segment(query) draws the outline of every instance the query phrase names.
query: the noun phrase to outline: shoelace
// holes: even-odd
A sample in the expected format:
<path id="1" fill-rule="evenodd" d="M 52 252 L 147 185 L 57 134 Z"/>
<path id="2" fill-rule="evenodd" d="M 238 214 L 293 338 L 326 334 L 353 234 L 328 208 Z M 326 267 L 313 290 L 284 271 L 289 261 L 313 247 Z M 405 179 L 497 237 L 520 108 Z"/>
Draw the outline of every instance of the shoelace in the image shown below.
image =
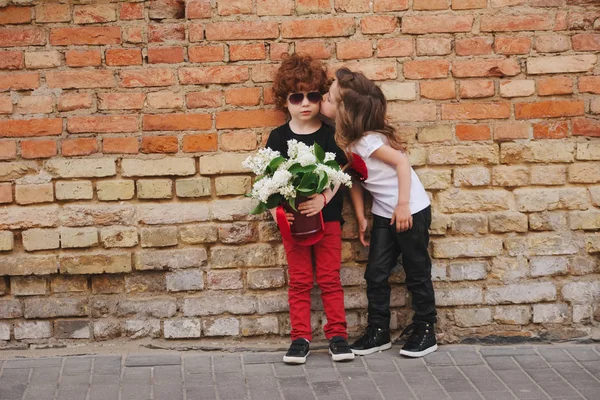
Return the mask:
<path id="1" fill-rule="evenodd" d="M 427 330 L 427 325 L 423 323 L 412 323 L 405 328 L 401 333 L 400 337 L 404 337 L 405 335 L 409 335 L 409 337 L 405 343 L 410 343 L 419 344 L 419 339 L 423 336 L 422 334 Z"/>

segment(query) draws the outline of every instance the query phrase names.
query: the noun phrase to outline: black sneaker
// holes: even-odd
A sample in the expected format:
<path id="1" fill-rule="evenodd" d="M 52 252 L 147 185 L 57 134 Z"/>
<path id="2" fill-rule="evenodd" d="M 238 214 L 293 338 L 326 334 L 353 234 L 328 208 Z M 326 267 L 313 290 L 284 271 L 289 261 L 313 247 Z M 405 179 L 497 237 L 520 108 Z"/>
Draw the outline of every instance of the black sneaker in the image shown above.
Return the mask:
<path id="1" fill-rule="evenodd" d="M 284 363 L 293 364 L 304 364 L 308 355 L 310 354 L 309 345 L 309 341 L 303 338 L 293 340 L 287 352 L 283 358 Z"/>
<path id="2" fill-rule="evenodd" d="M 374 326 L 369 325 L 363 335 L 353 343 L 351 347 L 354 354 L 361 355 L 366 355 L 391 348 L 390 332 L 389 329 L 378 328 Z"/>
<path id="3" fill-rule="evenodd" d="M 346 339 L 340 336 L 335 336 L 330 339 L 329 349 L 329 353 L 332 357 L 332 361 L 339 361 L 354 360 L 355 356 Z"/>
<path id="4" fill-rule="evenodd" d="M 410 335 L 400 351 L 400 355 L 411 357 L 422 357 L 437 350 L 438 346 L 437 345 L 433 324 L 419 321 L 416 321 L 404 329 L 401 336 Z"/>

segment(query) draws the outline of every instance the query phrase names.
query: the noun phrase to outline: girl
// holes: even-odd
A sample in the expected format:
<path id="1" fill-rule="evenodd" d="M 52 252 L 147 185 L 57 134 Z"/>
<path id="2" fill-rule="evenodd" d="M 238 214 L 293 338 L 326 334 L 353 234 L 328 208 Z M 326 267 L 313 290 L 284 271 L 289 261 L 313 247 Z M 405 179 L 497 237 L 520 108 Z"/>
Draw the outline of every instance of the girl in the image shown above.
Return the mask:
<path id="1" fill-rule="evenodd" d="M 321 296 L 327 321 L 324 327 L 325 335 L 329 342 L 329 351 L 334 361 L 350 360 L 354 358 L 354 354 L 347 342 L 347 328 L 344 305 L 344 296 L 340 278 L 341 252 L 342 195 L 335 188 L 326 190 L 299 205 L 298 210 L 309 216 L 315 215 L 322 211 L 324 226 L 324 234 L 314 245 L 308 246 L 283 238 L 283 242 L 288 263 L 289 285 L 288 294 L 292 344 L 283 359 L 285 363 L 301 364 L 305 362 L 308 355 L 312 332 L 310 320 L 311 301 L 310 294 L 313 287 L 313 256 L 315 261 L 314 268 L 317 282 L 321 290 Z M 308 56 L 295 54 L 284 59 L 275 77 L 273 89 L 277 108 L 286 112 L 290 118 L 289 122 L 275 129 L 270 133 L 266 146 L 279 152 L 284 158 L 288 153 L 288 141 L 293 139 L 311 146 L 316 142 L 327 152 L 336 153 L 336 159 L 339 164 L 347 163 L 344 154 L 335 143 L 334 130 L 318 119 L 322 93 L 326 93 L 330 82 L 324 65 Z M 287 219 L 293 224 L 293 217 L 288 213 Z M 276 208 L 270 211 L 276 220 Z"/>
<path id="2" fill-rule="evenodd" d="M 351 196 L 359 228 L 359 237 L 362 245 L 369 246 L 365 238 L 367 226 L 364 207 L 363 188 L 372 194 L 373 229 L 371 233 L 369 257 L 365 275 L 367 283 L 368 313 L 368 326 L 366 332 L 351 346 L 355 354 L 364 355 L 390 348 L 390 287 L 388 279 L 400 253 L 406 276 L 406 286 L 412 296 L 413 322 L 402 332 L 410 335 L 399 354 L 414 357 L 421 357 L 437 349 L 434 327 L 436 316 L 434 293 L 431 277 L 431 261 L 428 253 L 429 229 L 431 222 L 431 209 L 429 199 L 420 181 L 410 165 L 403 145 L 395 134 L 395 129 L 386 122 L 386 100 L 380 88 L 362 74 L 353 72 L 346 68 L 342 68 L 335 72 L 336 78 L 321 105 L 321 111 L 325 116 L 336 119 L 335 141 L 346 153 L 354 170 L 361 171 L 360 184 L 354 183 L 351 190 Z"/>

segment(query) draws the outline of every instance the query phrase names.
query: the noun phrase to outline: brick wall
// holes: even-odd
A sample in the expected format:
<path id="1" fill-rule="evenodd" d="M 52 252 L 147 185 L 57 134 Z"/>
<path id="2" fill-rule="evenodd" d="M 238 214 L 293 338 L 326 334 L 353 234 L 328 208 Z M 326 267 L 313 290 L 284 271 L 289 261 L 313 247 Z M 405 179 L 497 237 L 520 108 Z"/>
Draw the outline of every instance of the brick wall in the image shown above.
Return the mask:
<path id="1" fill-rule="evenodd" d="M 2 0 L 0 12 L 0 242 L 0 341 L 44 342 L 69 339 L 243 337 L 266 335 L 273 339 L 288 334 L 285 258 L 274 222 L 247 215 L 251 203 L 245 196 L 253 177 L 239 165 L 284 118 L 273 109 L 272 78 L 283 52 L 305 51 L 335 67 L 347 64 L 379 82 L 390 101 L 390 117 L 410 143 L 410 158 L 433 200 L 432 252 L 440 319 L 440 338 L 446 342 L 485 336 L 566 338 L 600 336 L 600 83 L 600 8 L 594 0 L 224 0 L 121 2 Z M 350 331 L 355 335 L 365 324 L 366 300 L 362 276 L 366 254 L 356 240 L 355 224 L 348 208 L 344 236 L 342 273 Z M 404 327 L 409 313 L 401 272 L 393 275 L 393 327 Z M 319 333 L 324 317 L 316 289 L 313 324 Z"/>

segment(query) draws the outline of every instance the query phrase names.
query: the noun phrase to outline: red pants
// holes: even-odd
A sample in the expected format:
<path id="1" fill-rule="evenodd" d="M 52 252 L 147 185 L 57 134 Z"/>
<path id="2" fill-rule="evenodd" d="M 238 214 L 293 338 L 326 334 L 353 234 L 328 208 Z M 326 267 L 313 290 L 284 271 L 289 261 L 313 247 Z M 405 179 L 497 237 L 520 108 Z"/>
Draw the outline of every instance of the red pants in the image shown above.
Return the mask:
<path id="1" fill-rule="evenodd" d="M 315 261 L 316 281 L 321 290 L 321 296 L 327 320 L 324 330 L 327 340 L 336 335 L 347 338 L 347 326 L 345 317 L 344 298 L 340 277 L 341 255 L 341 229 L 340 222 L 325 222 L 325 233 L 323 238 L 313 246 L 301 246 L 291 241 L 283 240 L 288 262 L 289 282 L 288 297 L 292 330 L 291 339 L 303 338 L 312 341 L 312 334 L 310 313 L 311 309 L 311 293 L 314 283 L 312 255 L 314 250 Z"/>

